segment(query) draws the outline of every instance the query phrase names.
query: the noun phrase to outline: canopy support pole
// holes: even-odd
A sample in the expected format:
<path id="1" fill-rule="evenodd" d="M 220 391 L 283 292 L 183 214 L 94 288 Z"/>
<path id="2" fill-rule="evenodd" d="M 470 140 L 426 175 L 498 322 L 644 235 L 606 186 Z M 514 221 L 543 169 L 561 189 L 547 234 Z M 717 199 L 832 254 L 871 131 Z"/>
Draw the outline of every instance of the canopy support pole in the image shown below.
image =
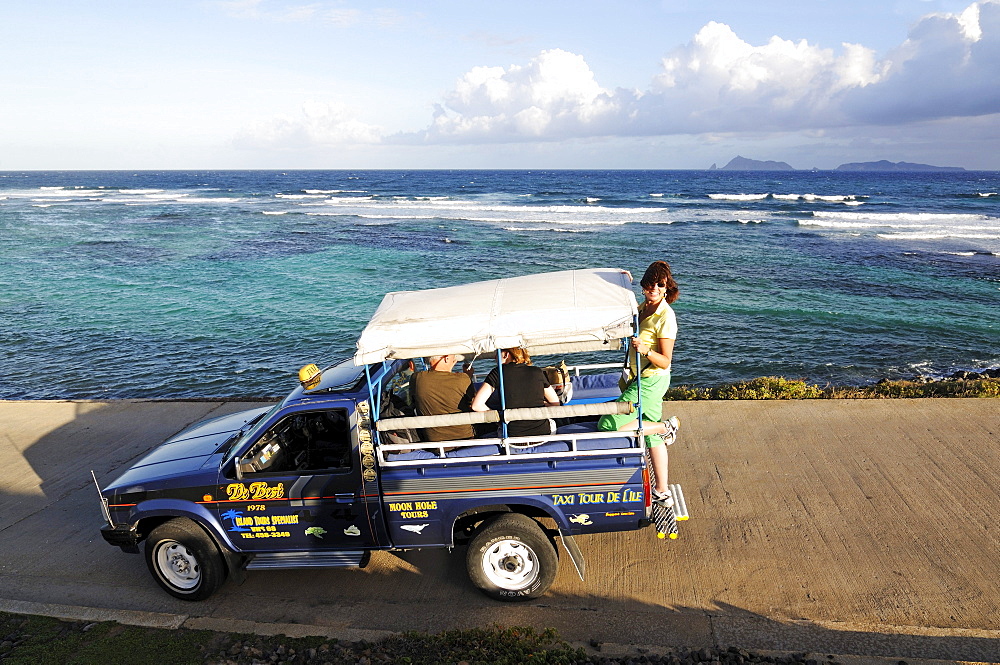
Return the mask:
<path id="1" fill-rule="evenodd" d="M 640 359 L 638 347 L 634 348 L 635 366 L 637 373 L 635 378 L 637 389 L 637 397 L 636 408 L 638 416 L 637 439 L 637 443 L 642 444 L 644 435 L 643 430 L 643 417 L 641 385 L 641 375 L 643 370 Z M 638 313 L 636 313 L 633 320 L 634 338 L 638 340 L 639 334 L 639 322 Z"/>
<path id="2" fill-rule="evenodd" d="M 498 368 L 498 376 L 500 399 L 500 411 L 503 416 L 501 420 L 501 438 L 504 439 L 508 438 L 508 429 L 507 420 L 505 415 L 506 407 L 504 392 L 502 349 L 496 349 L 497 356 Z"/>

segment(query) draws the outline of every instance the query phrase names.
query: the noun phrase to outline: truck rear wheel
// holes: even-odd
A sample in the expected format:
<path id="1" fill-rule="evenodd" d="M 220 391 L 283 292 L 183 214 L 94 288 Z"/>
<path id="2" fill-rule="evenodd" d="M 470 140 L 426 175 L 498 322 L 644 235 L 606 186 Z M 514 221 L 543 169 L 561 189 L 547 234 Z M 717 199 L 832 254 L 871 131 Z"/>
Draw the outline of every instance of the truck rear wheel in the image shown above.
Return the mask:
<path id="1" fill-rule="evenodd" d="M 523 601 L 539 597 L 548 590 L 555 578 L 558 564 L 557 555 L 554 547 L 537 522 L 526 516 L 514 513 L 508 513 L 493 518 L 484 525 L 470 543 L 467 555 L 467 571 L 472 582 L 485 594 L 495 599 L 505 601 Z"/>
<path id="2" fill-rule="evenodd" d="M 176 598 L 192 601 L 205 600 L 225 581 L 226 571 L 220 552 L 212 540 L 199 525 L 186 518 L 176 518 L 158 526 L 150 534 L 145 543 L 145 558 L 150 571 L 157 582 L 165 591 Z"/>

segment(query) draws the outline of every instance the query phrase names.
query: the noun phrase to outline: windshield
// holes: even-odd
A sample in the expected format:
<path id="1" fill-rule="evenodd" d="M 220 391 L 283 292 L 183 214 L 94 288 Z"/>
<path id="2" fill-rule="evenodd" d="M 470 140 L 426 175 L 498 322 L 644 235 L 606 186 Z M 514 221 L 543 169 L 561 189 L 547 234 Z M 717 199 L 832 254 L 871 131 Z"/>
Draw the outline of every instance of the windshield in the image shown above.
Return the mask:
<path id="1" fill-rule="evenodd" d="M 281 408 L 282 404 L 279 403 L 266 412 L 248 422 L 227 442 L 228 448 L 224 459 L 223 464 L 231 460 L 235 455 L 241 442 L 251 437 Z"/>
<path id="2" fill-rule="evenodd" d="M 320 385 L 313 389 L 305 392 L 311 394 L 323 392 L 331 392 L 345 390 L 353 387 L 359 383 L 364 372 L 364 366 L 355 365 L 352 357 L 339 361 L 323 370 Z"/>

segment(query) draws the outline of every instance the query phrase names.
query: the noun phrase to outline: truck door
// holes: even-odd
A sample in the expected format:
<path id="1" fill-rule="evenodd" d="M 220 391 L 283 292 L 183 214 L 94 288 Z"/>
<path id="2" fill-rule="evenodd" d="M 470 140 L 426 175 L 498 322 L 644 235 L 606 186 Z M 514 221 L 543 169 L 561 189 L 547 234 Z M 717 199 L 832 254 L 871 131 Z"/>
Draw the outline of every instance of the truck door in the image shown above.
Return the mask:
<path id="1" fill-rule="evenodd" d="M 364 494 L 361 470 L 356 461 L 356 445 L 346 408 L 297 412 L 281 417 L 252 443 L 241 456 L 242 480 L 235 479 L 235 468 L 220 488 L 223 500 L 218 503 L 219 517 L 235 545 L 245 551 L 342 550 L 368 549 L 377 544 Z"/>

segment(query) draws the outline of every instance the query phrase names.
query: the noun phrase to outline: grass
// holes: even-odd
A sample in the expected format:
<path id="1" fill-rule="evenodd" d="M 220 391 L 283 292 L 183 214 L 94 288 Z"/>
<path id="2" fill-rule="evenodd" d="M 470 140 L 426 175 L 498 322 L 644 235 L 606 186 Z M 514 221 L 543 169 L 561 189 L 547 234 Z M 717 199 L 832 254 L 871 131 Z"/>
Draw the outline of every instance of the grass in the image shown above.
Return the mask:
<path id="1" fill-rule="evenodd" d="M 46 617 L 0 613 L 0 661 L 5 665 L 59 665 L 66 664 L 135 665 L 171 663 L 203 663 L 206 644 L 211 640 L 211 634 L 203 631 L 173 631 L 125 626 L 112 622 L 91 623 L 67 621 Z"/>
<path id="2" fill-rule="evenodd" d="M 112 622 L 89 623 L 34 616 L 0 613 L 0 661 L 5 665 L 164 665 L 273 662 L 302 663 L 452 663 L 511 665 L 538 663 L 546 665 L 592 661 L 582 649 L 574 649 L 559 639 L 553 628 L 538 632 L 531 628 L 495 626 L 491 628 L 447 631 L 436 634 L 409 632 L 374 643 L 365 642 L 345 643 L 322 637 L 289 638 L 284 636 L 258 636 L 178 629 L 165 629 L 125 626 Z"/>
<path id="3" fill-rule="evenodd" d="M 976 379 L 952 379 L 926 382 L 916 381 L 892 381 L 884 380 L 869 386 L 851 387 L 810 384 L 803 380 L 780 377 L 760 377 L 752 380 L 710 388 L 699 388 L 682 385 L 669 390 L 665 396 L 667 400 L 751 400 L 778 399 L 862 399 L 961 397 L 972 398 L 1000 398 L 1000 379 L 994 378 Z"/>

